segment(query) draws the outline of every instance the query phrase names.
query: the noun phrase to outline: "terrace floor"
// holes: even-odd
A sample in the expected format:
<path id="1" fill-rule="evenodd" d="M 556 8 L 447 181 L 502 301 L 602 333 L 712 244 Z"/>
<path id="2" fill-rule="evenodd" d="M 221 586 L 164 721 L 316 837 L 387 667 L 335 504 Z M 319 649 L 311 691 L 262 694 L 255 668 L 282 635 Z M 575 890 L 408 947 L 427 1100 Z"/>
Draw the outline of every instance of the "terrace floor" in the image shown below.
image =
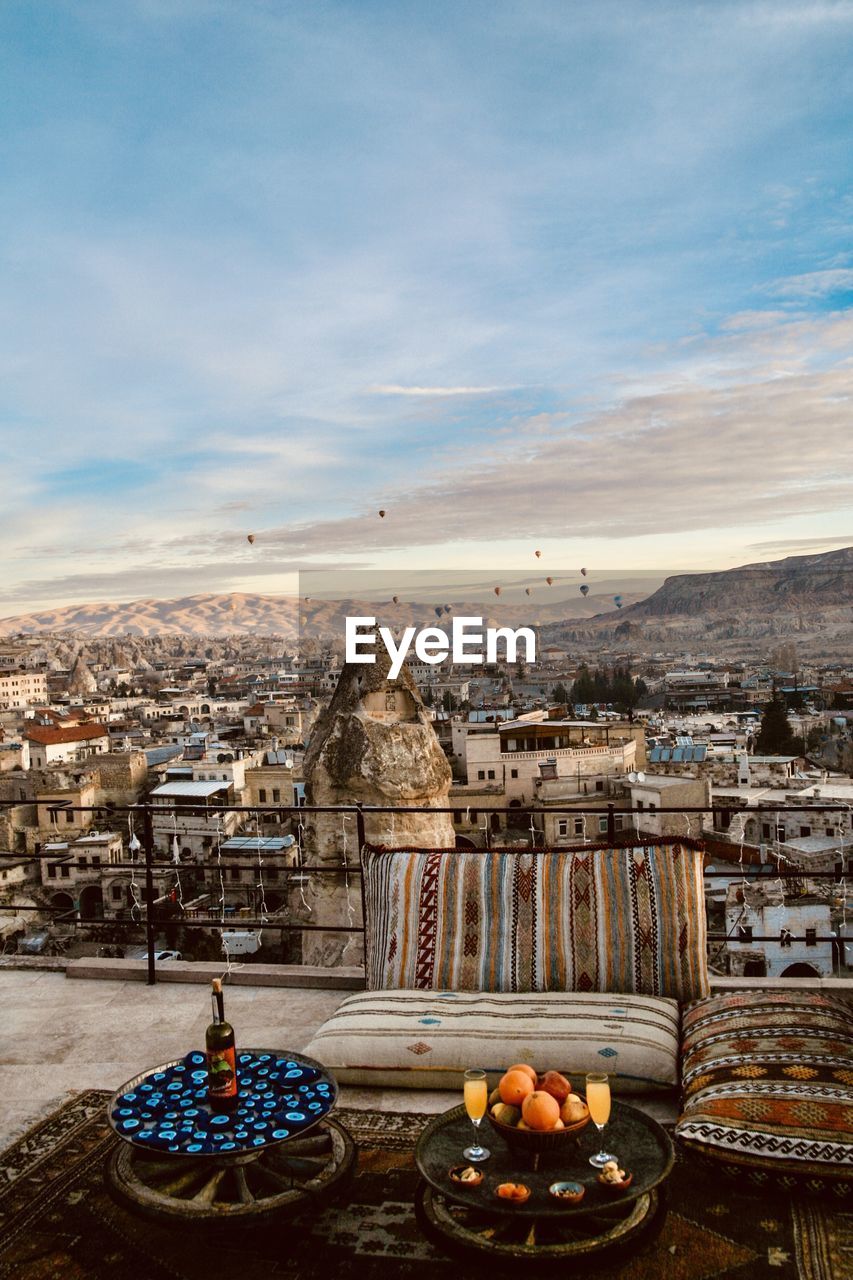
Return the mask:
<path id="1" fill-rule="evenodd" d="M 0 983 L 0 1150 L 74 1093 L 90 1088 L 114 1089 L 144 1069 L 183 1055 L 190 1047 L 203 1046 L 205 1029 L 211 1018 L 206 987 L 195 984 L 165 983 L 150 987 L 138 981 L 68 980 L 62 972 L 1 970 Z M 234 986 L 227 991 L 227 1011 L 241 1042 L 256 1047 L 302 1049 L 315 1031 L 349 993 L 345 990 Z M 342 1088 L 341 1103 L 346 1106 L 393 1111 L 442 1111 L 454 1103 L 452 1095 L 444 1092 Z"/>

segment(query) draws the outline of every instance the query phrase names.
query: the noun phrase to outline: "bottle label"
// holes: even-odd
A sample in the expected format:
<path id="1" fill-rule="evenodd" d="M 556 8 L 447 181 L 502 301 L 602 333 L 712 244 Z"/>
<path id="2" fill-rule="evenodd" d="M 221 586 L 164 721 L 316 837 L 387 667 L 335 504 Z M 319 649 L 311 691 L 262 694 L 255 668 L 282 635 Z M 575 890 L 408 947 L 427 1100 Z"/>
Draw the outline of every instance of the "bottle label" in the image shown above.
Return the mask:
<path id="1" fill-rule="evenodd" d="M 216 1099 L 230 1098 L 237 1096 L 236 1056 L 234 1047 L 212 1050 L 207 1051 L 208 1089 L 210 1097 Z"/>

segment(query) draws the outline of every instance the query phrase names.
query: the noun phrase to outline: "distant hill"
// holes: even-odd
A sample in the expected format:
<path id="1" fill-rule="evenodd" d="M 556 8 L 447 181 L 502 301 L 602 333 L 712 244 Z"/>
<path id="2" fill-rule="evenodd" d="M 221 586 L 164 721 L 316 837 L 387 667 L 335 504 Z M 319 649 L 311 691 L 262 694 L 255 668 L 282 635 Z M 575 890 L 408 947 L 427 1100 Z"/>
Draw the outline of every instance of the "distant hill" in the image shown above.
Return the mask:
<path id="1" fill-rule="evenodd" d="M 735 648 L 749 640 L 761 641 L 777 637 L 792 637 L 803 646 L 841 655 L 850 652 L 853 629 L 853 547 L 826 553 L 791 557 L 777 561 L 751 564 L 719 572 L 675 575 L 666 579 L 662 586 L 642 600 L 623 608 L 618 615 L 611 611 L 597 615 L 589 623 L 578 625 L 568 620 L 562 628 L 547 628 L 547 634 L 559 633 L 569 643 L 620 643 L 636 650 L 708 642 L 710 647 Z"/>
<path id="2" fill-rule="evenodd" d="M 66 633 L 79 636 L 166 635 L 224 636 L 238 634 L 295 637 L 298 629 L 307 635 L 343 638 L 345 616 L 374 616 L 390 627 L 439 625 L 433 603 L 403 601 L 399 604 L 353 599 L 301 601 L 293 596 L 225 593 L 195 595 L 172 600 L 145 599 L 119 603 L 105 602 L 63 607 L 0 619 L 0 635 Z M 611 599 L 603 585 L 585 599 L 526 600 L 522 603 L 504 599 L 485 602 L 451 601 L 452 613 L 441 618 L 442 625 L 453 619 L 451 615 L 483 616 L 487 625 L 539 625 L 570 617 L 587 620 L 600 609 L 604 598 Z M 626 603 L 638 600 L 643 592 L 623 592 Z"/>
<path id="3" fill-rule="evenodd" d="M 686 574 L 667 578 L 661 587 L 645 599 L 622 611 L 622 619 L 663 618 L 748 610 L 752 612 L 773 613 L 853 606 L 853 547 L 822 554 L 791 557 L 777 561 L 752 564 L 724 571 L 700 574 Z"/>

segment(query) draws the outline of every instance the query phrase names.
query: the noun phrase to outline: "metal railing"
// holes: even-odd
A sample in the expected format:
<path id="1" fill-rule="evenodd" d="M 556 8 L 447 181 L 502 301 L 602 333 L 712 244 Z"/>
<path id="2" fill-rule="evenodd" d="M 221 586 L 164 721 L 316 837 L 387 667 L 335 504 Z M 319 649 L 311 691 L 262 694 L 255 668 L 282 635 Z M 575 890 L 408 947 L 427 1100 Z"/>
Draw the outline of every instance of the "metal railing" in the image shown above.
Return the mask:
<path id="1" fill-rule="evenodd" d="M 256 864 L 246 859 L 217 855 L 203 864 L 172 861 L 156 854 L 155 819 L 180 815 L 215 819 L 223 815 L 245 814 L 257 823 L 273 816 L 279 825 L 287 816 L 302 826 L 304 815 L 340 814 L 355 820 L 358 854 L 366 843 L 366 819 L 376 815 L 458 815 L 460 804 L 436 807 L 376 805 L 193 804 L 178 806 L 142 802 L 128 806 L 45 804 L 52 822 L 63 812 L 142 824 L 141 858 L 75 867 L 86 874 L 145 871 L 139 919 L 129 918 L 80 917 L 78 908 L 0 904 L 0 910 L 37 914 L 81 929 L 108 925 L 112 929 L 138 929 L 144 924 L 148 984 L 156 983 L 156 927 L 161 924 L 220 931 L 238 925 L 246 929 L 290 933 L 364 934 L 364 924 L 315 924 L 304 921 L 271 920 L 268 915 L 236 915 L 223 903 L 219 914 L 167 916 L 157 911 L 165 896 L 155 896 L 155 879 L 177 871 L 248 870 Z M 729 843 L 733 851 L 740 849 L 741 857 L 732 861 L 732 871 L 704 871 L 705 879 L 831 881 L 845 886 L 846 862 L 845 836 L 839 837 L 841 866 L 831 871 L 811 871 L 781 854 L 772 855 L 776 868 L 768 874 L 767 864 L 743 859 L 747 840 L 723 841 L 719 829 L 700 829 L 698 837 L 685 833 L 660 836 L 638 829 L 640 820 L 671 814 L 751 817 L 788 812 L 832 813 L 851 817 L 851 806 L 841 803 L 736 807 L 729 803 L 706 806 L 661 806 L 654 809 L 622 808 L 610 801 L 604 806 L 527 805 L 517 808 L 476 804 L 477 814 L 497 814 L 513 820 L 530 818 L 532 836 L 542 834 L 532 825 L 534 816 L 607 818 L 598 842 L 582 836 L 571 837 L 576 843 L 544 846 L 531 839 L 531 853 L 603 845 L 619 849 L 648 839 L 702 842 L 705 837 L 718 838 L 713 856 L 720 857 L 719 843 Z M 36 852 L 0 853 L 0 870 L 5 862 L 44 861 L 58 865 L 73 863 L 82 856 L 69 848 L 67 852 L 41 849 Z M 299 863 L 282 868 L 286 873 L 344 877 L 361 874 L 360 860 L 335 865 Z M 755 934 L 746 942 L 731 933 L 707 932 L 708 941 L 755 943 L 779 941 L 779 937 Z M 836 935 L 815 937 L 789 935 L 789 942 L 844 944 L 845 939 Z M 57 828 L 57 843 L 69 843 L 86 831 L 70 827 L 66 842 Z M 0 801 L 0 810 L 38 802 Z M 618 817 L 632 819 L 635 829 L 617 828 Z M 487 850 L 495 833 L 487 825 L 482 831 Z M 65 877 L 48 887 L 62 893 Z M 364 890 L 361 882 L 362 922 L 364 918 Z M 266 849 L 264 862 L 276 856 Z"/>

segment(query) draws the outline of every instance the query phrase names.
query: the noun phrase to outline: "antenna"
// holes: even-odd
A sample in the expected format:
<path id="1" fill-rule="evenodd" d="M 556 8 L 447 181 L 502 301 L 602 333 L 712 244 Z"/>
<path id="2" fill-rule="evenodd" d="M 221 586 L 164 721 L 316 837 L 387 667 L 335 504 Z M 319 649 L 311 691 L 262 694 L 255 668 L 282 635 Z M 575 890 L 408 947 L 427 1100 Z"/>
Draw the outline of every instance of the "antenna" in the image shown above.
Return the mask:
<path id="1" fill-rule="evenodd" d="M 646 779 L 645 773 L 642 771 L 637 772 L 637 781 L 640 783 L 644 783 Z"/>
<path id="2" fill-rule="evenodd" d="M 639 779 L 639 774 L 633 770 L 628 773 L 628 779 L 632 784 L 637 782 Z"/>

